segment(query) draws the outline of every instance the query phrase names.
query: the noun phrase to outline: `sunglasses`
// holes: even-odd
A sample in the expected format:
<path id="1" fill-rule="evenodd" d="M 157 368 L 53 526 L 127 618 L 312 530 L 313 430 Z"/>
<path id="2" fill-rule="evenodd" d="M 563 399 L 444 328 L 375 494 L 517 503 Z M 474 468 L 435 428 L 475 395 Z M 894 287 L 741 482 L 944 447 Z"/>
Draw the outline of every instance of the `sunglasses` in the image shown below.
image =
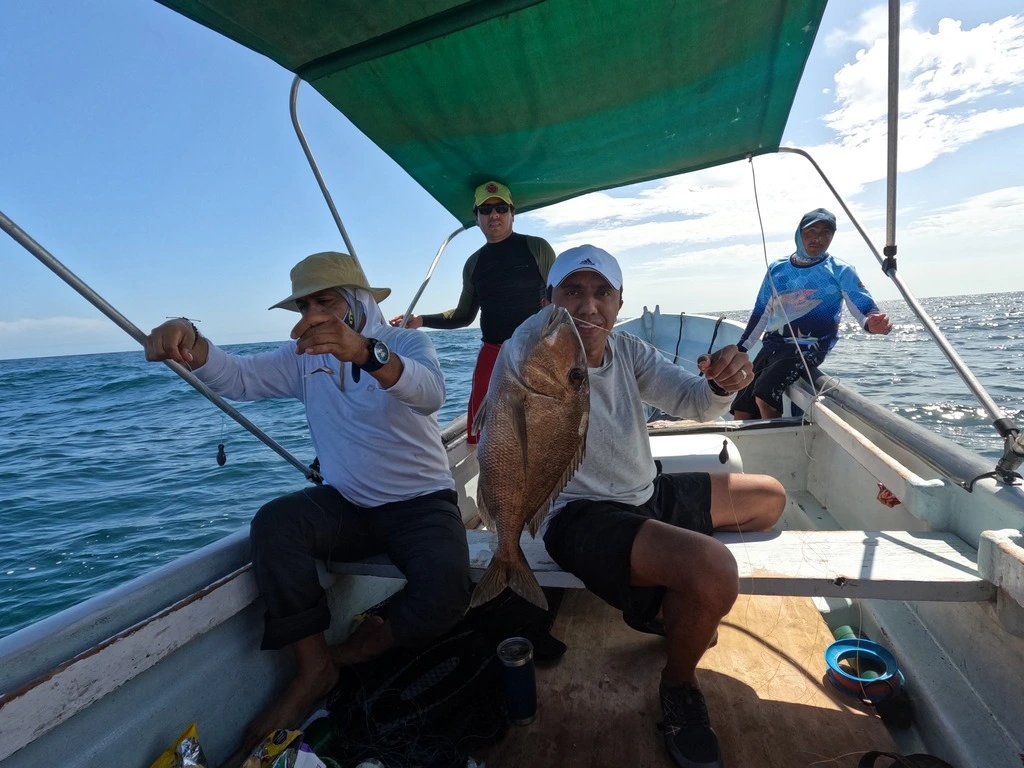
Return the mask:
<path id="1" fill-rule="evenodd" d="M 477 213 L 481 215 L 488 216 L 494 211 L 500 214 L 505 214 L 509 212 L 510 206 L 504 203 L 498 204 L 482 204 L 477 207 Z"/>

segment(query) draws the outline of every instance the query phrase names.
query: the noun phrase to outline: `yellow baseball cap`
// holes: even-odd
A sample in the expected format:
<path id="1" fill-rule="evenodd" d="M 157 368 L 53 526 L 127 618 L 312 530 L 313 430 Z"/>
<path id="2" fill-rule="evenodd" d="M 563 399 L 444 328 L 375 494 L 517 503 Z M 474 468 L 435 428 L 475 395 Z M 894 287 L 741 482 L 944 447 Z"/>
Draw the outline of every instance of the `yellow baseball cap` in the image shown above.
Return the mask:
<path id="1" fill-rule="evenodd" d="M 507 186 L 495 181 L 489 181 L 477 187 L 474 196 L 474 208 L 480 205 L 490 198 L 498 198 L 510 205 L 514 206 L 510 192 Z"/>

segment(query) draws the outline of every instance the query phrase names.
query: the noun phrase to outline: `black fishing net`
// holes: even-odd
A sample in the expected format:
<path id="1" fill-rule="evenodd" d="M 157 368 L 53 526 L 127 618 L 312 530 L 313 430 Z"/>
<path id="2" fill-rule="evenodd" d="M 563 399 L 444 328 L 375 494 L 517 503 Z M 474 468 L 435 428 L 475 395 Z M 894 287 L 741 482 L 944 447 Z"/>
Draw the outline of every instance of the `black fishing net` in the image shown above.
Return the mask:
<path id="1" fill-rule="evenodd" d="M 497 644 L 508 636 L 529 636 L 537 649 L 556 659 L 565 648 L 548 634 L 562 592 L 550 590 L 547 598 L 552 608 L 545 613 L 507 591 L 489 604 L 470 612 L 455 628 L 423 649 L 396 649 L 370 662 L 346 669 L 328 703 L 329 715 L 308 726 L 304 738 L 319 756 L 333 759 L 343 768 L 374 759 L 388 768 L 464 768 L 472 752 L 500 741 L 507 728 L 499 665 L 495 652 Z M 387 601 L 367 612 L 387 617 Z"/>

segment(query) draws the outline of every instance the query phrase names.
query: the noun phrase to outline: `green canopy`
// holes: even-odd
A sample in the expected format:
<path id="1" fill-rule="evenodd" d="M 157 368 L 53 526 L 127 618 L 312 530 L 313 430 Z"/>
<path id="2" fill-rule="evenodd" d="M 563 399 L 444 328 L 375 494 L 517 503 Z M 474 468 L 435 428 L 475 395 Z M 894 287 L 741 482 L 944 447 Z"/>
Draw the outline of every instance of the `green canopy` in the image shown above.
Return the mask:
<path id="1" fill-rule="evenodd" d="M 166 5 L 274 60 L 311 84 L 463 223 L 472 220 L 472 188 L 495 178 L 510 185 L 519 211 L 530 210 L 592 191 L 685 172 L 776 150 L 827 0 L 377 0 L 158 0 Z"/>

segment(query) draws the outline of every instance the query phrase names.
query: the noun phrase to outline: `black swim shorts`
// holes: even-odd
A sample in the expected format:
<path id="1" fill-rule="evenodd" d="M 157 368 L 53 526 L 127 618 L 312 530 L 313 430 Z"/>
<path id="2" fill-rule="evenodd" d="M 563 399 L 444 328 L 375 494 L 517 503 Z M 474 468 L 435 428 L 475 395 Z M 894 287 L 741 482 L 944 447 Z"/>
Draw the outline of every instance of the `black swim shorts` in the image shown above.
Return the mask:
<path id="1" fill-rule="evenodd" d="M 572 501 L 552 518 L 544 537 L 547 551 L 563 570 L 573 573 L 594 593 L 635 621 L 648 622 L 658 614 L 665 591 L 665 587 L 645 588 L 630 586 L 630 559 L 634 540 L 642 524 L 651 518 L 682 528 L 709 535 L 713 532 L 711 517 L 711 479 L 708 473 L 659 474 L 655 479 L 653 495 L 644 505 L 637 506 L 611 501 Z"/>
<path id="2" fill-rule="evenodd" d="M 759 414 L 756 398 L 761 398 L 781 413 L 783 405 L 782 399 L 785 389 L 806 373 L 804 361 L 811 367 L 818 367 L 824 360 L 825 355 L 813 350 L 805 350 L 803 362 L 796 348 L 791 345 L 783 348 L 771 347 L 763 347 L 754 360 L 753 367 L 754 377 L 752 383 L 738 393 L 730 409 L 732 413 L 739 412 Z"/>

